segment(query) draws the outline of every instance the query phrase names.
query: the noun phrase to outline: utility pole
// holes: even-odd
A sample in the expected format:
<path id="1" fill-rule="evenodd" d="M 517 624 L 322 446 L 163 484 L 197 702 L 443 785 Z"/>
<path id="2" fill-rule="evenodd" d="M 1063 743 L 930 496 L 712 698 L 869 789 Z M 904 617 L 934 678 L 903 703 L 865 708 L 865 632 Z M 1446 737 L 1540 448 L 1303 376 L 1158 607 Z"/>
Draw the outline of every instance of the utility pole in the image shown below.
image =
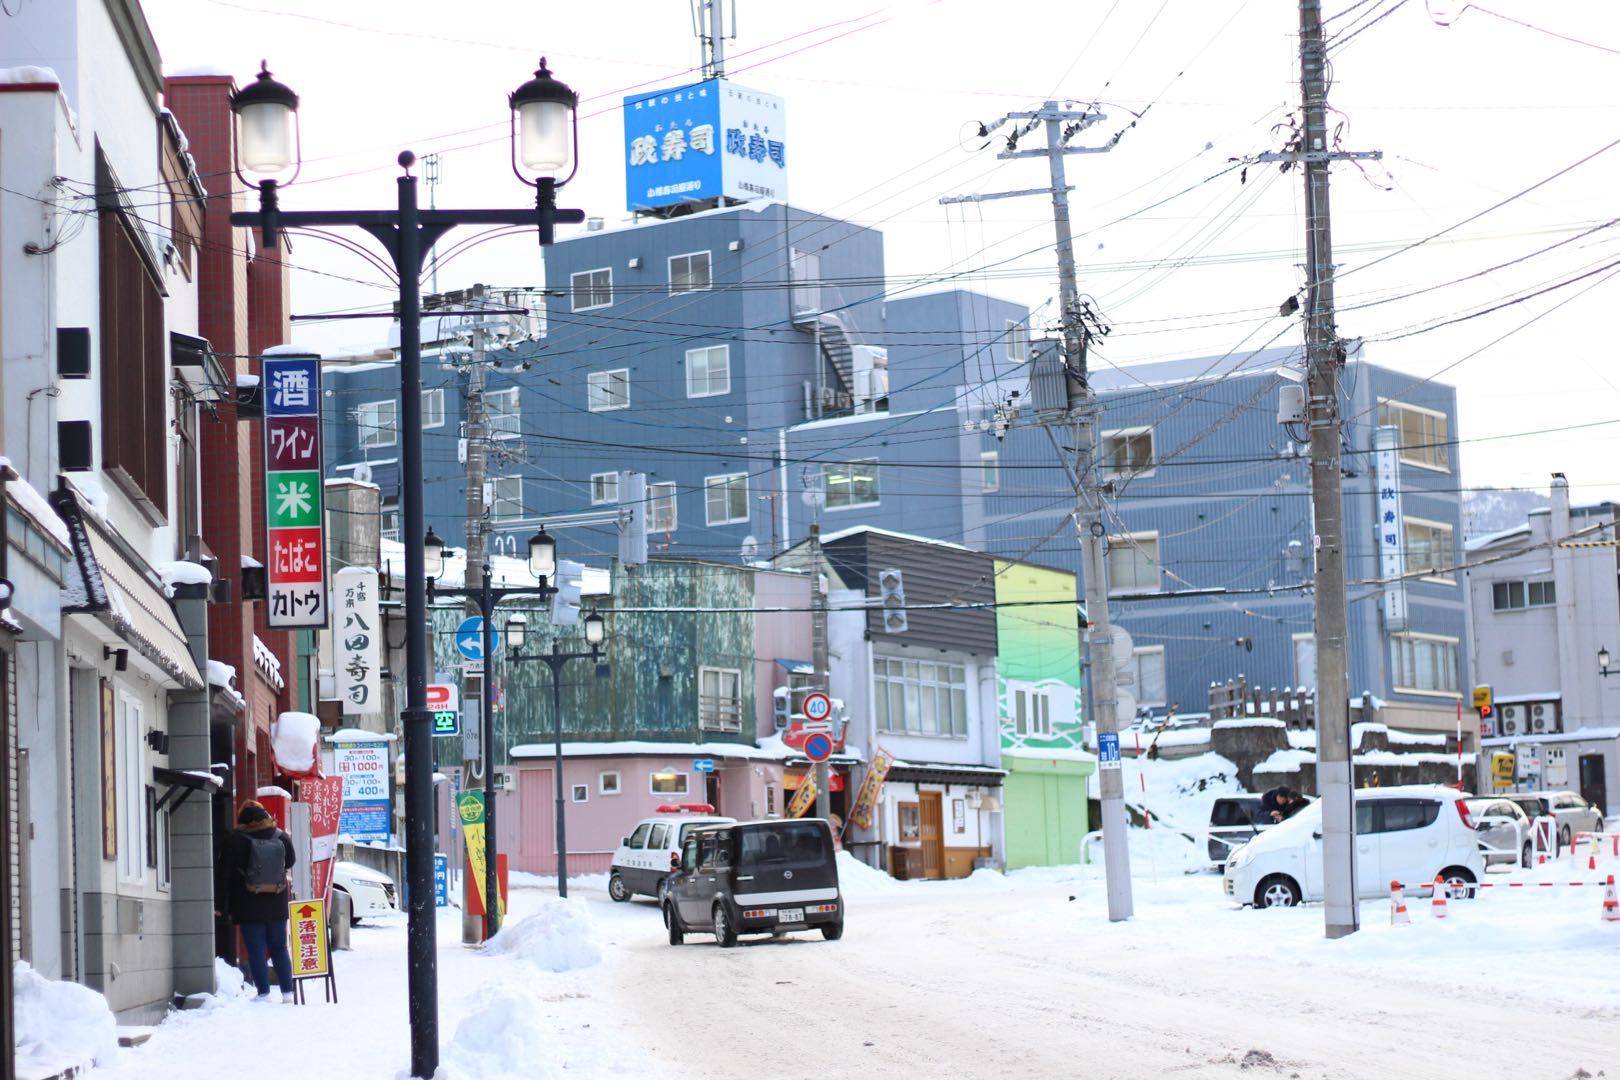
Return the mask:
<path id="1" fill-rule="evenodd" d="M 429 209 L 436 209 L 436 190 L 441 181 L 442 157 L 439 153 L 429 153 L 423 157 L 424 179 L 427 186 Z M 435 255 L 429 263 L 429 289 L 431 293 L 438 293 L 438 259 Z"/>
<path id="2" fill-rule="evenodd" d="M 818 514 L 815 514 L 809 528 L 809 543 L 811 559 L 812 611 L 812 660 L 821 691 L 830 695 L 827 596 L 823 586 L 824 578 Z M 830 815 L 829 768 L 826 761 L 815 762 L 815 816 L 826 820 Z"/>
<path id="3" fill-rule="evenodd" d="M 485 388 L 486 374 L 486 332 L 480 324 L 472 330 L 473 350 L 469 360 L 466 405 L 466 551 L 464 587 L 471 588 L 470 576 L 476 566 L 488 571 L 487 508 L 484 497 L 488 440 Z M 466 753 L 470 740 L 464 740 L 463 789 L 468 791 L 482 785 L 494 759 L 493 747 L 479 738 L 477 754 Z M 476 944 L 484 940 L 485 921 L 472 913 L 470 900 L 478 889 L 470 874 L 463 874 L 463 944 Z M 486 646 L 477 699 L 481 710 L 488 708 L 493 695 L 487 692 L 495 658 Z M 469 615 L 482 616 L 479 602 L 470 596 L 465 609 Z M 492 718 L 480 715 L 480 732 L 493 732 Z M 485 828 L 493 830 L 493 805 L 485 805 Z M 492 636 L 492 612 L 486 619 L 484 639 L 487 645 Z M 481 287 L 477 298 L 470 298 L 467 307 L 482 306 Z M 464 701 L 474 698 L 464 685 Z M 494 906 L 493 896 L 486 901 Z"/>
<path id="4" fill-rule="evenodd" d="M 1306 281 L 1304 307 L 1313 512 L 1315 520 L 1315 638 L 1318 676 L 1317 719 L 1318 755 L 1317 778 L 1322 814 L 1325 934 L 1337 939 L 1360 929 L 1356 890 L 1354 790 L 1349 727 L 1348 638 L 1341 458 L 1340 372 L 1346 355 L 1336 329 L 1333 261 L 1330 230 L 1329 167 L 1333 160 L 1382 157 L 1380 152 L 1334 152 L 1327 146 L 1327 75 L 1319 0 L 1299 0 L 1303 133 L 1299 143 L 1285 152 L 1262 154 L 1258 160 L 1301 163 L 1304 171 L 1307 222 Z"/>
<path id="5" fill-rule="evenodd" d="M 724 0 L 697 0 L 694 10 L 695 30 L 702 46 L 702 76 L 704 80 L 724 78 L 724 44 L 726 37 L 724 23 Z"/>
<path id="6" fill-rule="evenodd" d="M 1072 431 L 1081 566 L 1088 631 L 1081 636 L 1099 746 L 1099 779 L 1109 921 L 1123 921 L 1133 915 L 1126 816 L 1120 763 L 1114 642 L 1109 616 L 1102 487 L 1097 442 L 1097 404 L 1088 380 L 1087 359 L 1089 336 L 1085 310 L 1078 294 L 1064 161 L 1068 154 L 1105 152 L 1113 147 L 1071 147 L 1066 144 L 1077 133 L 1106 118 L 1100 114 L 1061 107 L 1057 101 L 1047 101 L 1038 111 L 1011 113 L 980 131 L 987 137 L 1009 123 L 1019 122 L 998 158 L 1046 157 L 1050 172 L 1050 188 L 940 199 L 944 203 L 1050 193 L 1052 199 L 1060 284 L 1066 407 L 1059 415 Z M 1045 149 L 1017 150 L 1018 139 L 1035 131 L 1044 126 Z"/>

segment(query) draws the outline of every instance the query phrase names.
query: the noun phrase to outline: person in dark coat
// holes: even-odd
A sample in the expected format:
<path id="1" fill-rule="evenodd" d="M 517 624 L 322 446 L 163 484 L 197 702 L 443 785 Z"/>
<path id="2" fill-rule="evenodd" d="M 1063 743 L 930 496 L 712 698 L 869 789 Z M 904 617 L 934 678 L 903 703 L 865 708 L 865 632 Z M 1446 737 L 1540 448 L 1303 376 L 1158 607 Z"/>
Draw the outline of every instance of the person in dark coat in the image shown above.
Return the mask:
<path id="1" fill-rule="evenodd" d="M 1263 794 L 1258 819 L 1263 823 L 1272 823 L 1279 822 L 1291 817 L 1306 805 L 1306 800 L 1302 794 L 1285 786 L 1280 786 L 1269 790 Z"/>
<path id="2" fill-rule="evenodd" d="M 282 1002 L 291 1003 L 294 999 L 294 984 L 288 940 L 289 890 L 286 883 L 276 892 L 250 891 L 247 876 L 255 838 L 272 837 L 280 840 L 284 853 L 284 875 L 297 861 L 290 836 L 278 829 L 270 813 L 255 800 L 245 801 L 238 814 L 238 827 L 224 837 L 216 885 L 217 915 L 230 918 L 240 930 L 247 951 L 250 973 L 258 993 L 256 1001 L 270 1002 L 269 965 L 274 964 Z"/>

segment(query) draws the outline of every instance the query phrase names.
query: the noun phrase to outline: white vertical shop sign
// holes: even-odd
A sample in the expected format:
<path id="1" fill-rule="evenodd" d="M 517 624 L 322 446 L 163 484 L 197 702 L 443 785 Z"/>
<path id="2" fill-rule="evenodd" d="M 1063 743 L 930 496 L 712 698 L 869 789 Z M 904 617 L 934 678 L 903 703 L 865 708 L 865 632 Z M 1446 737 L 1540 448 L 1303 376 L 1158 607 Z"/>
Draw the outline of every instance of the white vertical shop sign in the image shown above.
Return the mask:
<path id="1" fill-rule="evenodd" d="M 1384 606 L 1386 629 L 1391 632 L 1404 631 L 1408 625 L 1407 598 L 1404 555 L 1404 529 L 1401 501 L 1398 439 L 1400 430 L 1392 426 L 1376 428 L 1374 437 L 1376 485 L 1377 545 L 1379 557 L 1380 576 L 1384 582 Z"/>
<path id="2" fill-rule="evenodd" d="M 349 567 L 338 571 L 334 576 L 334 641 L 338 690 L 344 716 L 381 713 L 380 673 L 382 628 L 380 620 L 378 571 L 373 568 Z"/>

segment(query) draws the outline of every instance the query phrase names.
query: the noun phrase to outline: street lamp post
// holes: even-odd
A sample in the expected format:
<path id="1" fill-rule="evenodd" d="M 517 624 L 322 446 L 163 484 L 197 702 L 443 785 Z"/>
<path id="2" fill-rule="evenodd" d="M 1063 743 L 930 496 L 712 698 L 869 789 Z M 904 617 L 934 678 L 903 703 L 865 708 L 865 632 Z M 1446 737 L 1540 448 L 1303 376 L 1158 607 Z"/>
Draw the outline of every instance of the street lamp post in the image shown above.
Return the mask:
<path id="1" fill-rule="evenodd" d="M 562 652 L 560 642 L 553 640 L 551 653 L 521 654 L 525 626 L 514 617 L 507 622 L 509 649 L 508 659 L 512 662 L 539 661 L 546 663 L 551 672 L 553 704 L 555 814 L 558 885 L 558 895 L 565 899 L 567 894 L 565 800 L 564 796 L 560 681 L 562 669 L 569 660 L 588 658 L 600 662 L 602 657 L 601 646 L 605 636 L 605 622 L 602 615 L 592 610 L 582 621 L 586 640 L 590 648 L 585 652 Z M 599 663 L 598 675 L 604 666 Z"/>
<path id="2" fill-rule="evenodd" d="M 496 606 L 509 597 L 549 598 L 558 591 L 549 584 L 555 573 L 555 540 L 541 528 L 529 541 L 529 570 L 539 581 L 539 586 L 493 587 L 491 564 L 487 558 L 483 564 L 481 587 L 437 587 L 436 580 L 442 571 L 443 540 L 429 528 L 424 540 L 427 589 L 429 600 L 436 595 L 465 597 L 477 602 L 480 612 L 484 670 L 481 681 L 480 737 L 485 805 L 484 851 L 485 855 L 485 941 L 494 936 L 500 927 L 497 862 L 496 801 L 494 777 L 493 672 L 493 615 Z"/>
<path id="3" fill-rule="evenodd" d="M 1601 677 L 1605 677 L 1618 672 L 1611 672 L 1610 667 L 1611 658 L 1606 646 L 1600 648 L 1598 655 L 1599 672 Z"/>
<path id="4" fill-rule="evenodd" d="M 425 256 L 444 233 L 458 225 L 515 225 L 536 227 L 541 246 L 553 242 L 555 224 L 583 222 L 584 211 L 555 207 L 556 190 L 572 178 L 577 159 L 577 95 L 550 75 L 543 60 L 534 77 L 509 96 L 513 167 L 519 178 L 537 190 L 533 210 L 419 210 L 416 178 L 408 172 L 416 159 L 412 151 L 402 151 L 397 159 L 405 174 L 397 179 L 397 206 L 393 211 L 281 211 L 278 188 L 295 180 L 300 164 L 298 96 L 263 69 L 254 82 L 234 93 L 236 171 L 244 184 L 259 190 L 259 211 L 231 213 L 232 226 L 260 228 L 264 247 L 276 248 L 280 230 L 308 226 L 359 226 L 379 241 L 391 257 L 399 281 L 402 533 L 405 537 L 406 703 L 401 715 L 406 765 L 405 829 L 408 900 L 408 1003 L 411 1032 L 411 1076 L 426 1079 L 436 1071 L 439 1054 L 433 871 L 432 716 L 426 705 L 428 652 L 424 548 L 417 540 L 424 532 L 421 395 L 420 280 Z"/>

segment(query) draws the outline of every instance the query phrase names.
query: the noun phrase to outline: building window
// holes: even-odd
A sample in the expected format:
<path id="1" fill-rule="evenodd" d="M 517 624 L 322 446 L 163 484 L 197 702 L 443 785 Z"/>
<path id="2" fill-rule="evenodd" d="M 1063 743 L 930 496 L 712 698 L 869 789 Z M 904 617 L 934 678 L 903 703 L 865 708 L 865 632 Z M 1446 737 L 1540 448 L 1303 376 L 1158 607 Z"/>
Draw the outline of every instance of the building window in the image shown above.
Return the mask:
<path id="1" fill-rule="evenodd" d="M 797 316 L 819 312 L 821 308 L 820 283 L 820 253 L 795 249 L 790 252 L 790 303 L 792 314 Z"/>
<path id="2" fill-rule="evenodd" d="M 1453 697 L 1459 692 L 1459 639 L 1423 634 L 1405 633 L 1392 635 L 1394 686 L 1397 691 L 1440 694 Z"/>
<path id="3" fill-rule="evenodd" d="M 382 538 L 391 540 L 398 541 L 401 533 L 401 527 L 400 506 L 397 498 L 384 500 L 381 504 L 380 511 Z"/>
<path id="4" fill-rule="evenodd" d="M 672 482 L 648 484 L 648 498 L 650 506 L 649 521 L 649 530 L 659 532 L 673 532 L 677 527 L 677 514 L 676 485 Z"/>
<path id="5" fill-rule="evenodd" d="M 1403 522 L 1405 542 L 1405 571 L 1410 574 L 1420 573 L 1449 582 L 1454 580 L 1453 529 L 1451 525 L 1406 516 Z"/>
<path id="6" fill-rule="evenodd" d="M 1163 706 L 1167 704 L 1165 646 L 1145 646 L 1133 649 L 1127 670 L 1131 673 L 1133 680 L 1132 692 L 1139 706 Z M 1122 717 L 1120 722 L 1128 722 L 1130 718 Z"/>
<path id="7" fill-rule="evenodd" d="M 838 464 L 827 464 L 823 466 L 823 479 L 827 510 L 833 510 L 878 505 L 880 501 L 878 460 L 873 458 Z"/>
<path id="8" fill-rule="evenodd" d="M 571 274 L 572 310 L 578 311 L 601 307 L 610 306 L 612 302 L 612 276 L 610 267 Z"/>
<path id="9" fill-rule="evenodd" d="M 499 477 L 491 481 L 491 496 L 490 500 L 491 516 L 493 520 L 508 520 L 520 518 L 524 515 L 522 477 Z"/>
<path id="10" fill-rule="evenodd" d="M 1051 699 L 1048 693 L 1029 687 L 1015 687 L 1012 692 L 1012 711 L 1015 733 L 1021 736 L 1032 736 L 1050 737 L 1053 732 L 1051 716 Z"/>
<path id="11" fill-rule="evenodd" d="M 591 474 L 591 501 L 593 505 L 609 504 L 616 503 L 619 497 L 618 490 L 619 475 L 616 471 Z"/>
<path id="12" fill-rule="evenodd" d="M 1400 462 L 1441 471 L 1449 471 L 1449 442 L 1447 417 L 1444 413 L 1388 400 L 1380 400 L 1378 407 L 1378 425 L 1398 428 L 1398 453 Z"/>
<path id="13" fill-rule="evenodd" d="M 1538 606 L 1552 606 L 1556 605 L 1555 583 L 1551 579 L 1534 581 L 1500 581 L 1492 583 L 1492 605 L 1494 611 L 1518 610 Z"/>
<path id="14" fill-rule="evenodd" d="M 102 467 L 136 500 L 144 516 L 156 523 L 166 519 L 169 499 L 168 436 L 169 337 L 166 333 L 161 265 L 153 253 L 154 241 L 132 210 L 108 208 L 100 214 L 100 374 Z M 96 166 L 98 186 L 110 202 L 119 202 L 121 187 L 98 148 Z"/>
<path id="15" fill-rule="evenodd" d="M 445 408 L 445 392 L 442 387 L 423 391 L 421 396 L 422 404 L 422 415 L 421 424 L 424 429 L 443 427 L 446 419 Z"/>
<path id="16" fill-rule="evenodd" d="M 650 793 L 657 795 L 685 795 L 688 791 L 688 774 L 683 772 L 654 772 L 650 774 Z"/>
<path id="17" fill-rule="evenodd" d="M 920 804 L 916 802 L 899 802 L 897 806 L 899 840 L 903 842 L 913 842 L 920 841 L 921 832 L 920 819 Z"/>
<path id="18" fill-rule="evenodd" d="M 714 346 L 687 350 L 686 355 L 687 393 L 688 398 L 722 395 L 730 392 L 729 357 L 729 346 Z"/>
<path id="19" fill-rule="evenodd" d="M 734 474 L 706 477 L 705 482 L 706 510 L 706 524 L 711 526 L 742 522 L 746 523 L 749 519 L 747 473 Z"/>
<path id="20" fill-rule="evenodd" d="M 878 730 L 899 733 L 965 738 L 967 730 L 967 690 L 965 666 L 953 663 L 879 657 L 873 660 L 874 692 L 874 713 Z"/>
<path id="21" fill-rule="evenodd" d="M 739 669 L 699 668 L 699 729 L 709 731 L 740 732 L 742 727 L 741 675 Z"/>
<path id="22" fill-rule="evenodd" d="M 670 257 L 669 262 L 670 293 L 678 293 L 705 290 L 711 288 L 711 263 L 710 252 L 704 251 Z"/>
<path id="23" fill-rule="evenodd" d="M 617 795 L 621 793 L 621 774 L 617 769 L 599 772 L 598 792 L 602 795 Z"/>
<path id="24" fill-rule="evenodd" d="M 1104 475 L 1111 477 L 1128 477 L 1142 475 L 1151 475 L 1154 467 L 1154 446 L 1153 433 L 1151 427 L 1138 427 L 1101 433 L 1101 453 Z"/>
<path id="25" fill-rule="evenodd" d="M 981 492 L 986 493 L 992 493 L 1000 490 L 999 451 L 985 451 L 980 453 L 980 468 Z"/>
<path id="26" fill-rule="evenodd" d="M 584 803 L 588 801 L 589 793 L 589 784 L 572 784 L 572 802 L 577 803 Z"/>
<path id="27" fill-rule="evenodd" d="M 392 399 L 359 404 L 356 411 L 359 433 L 358 445 L 362 449 L 368 449 L 392 446 L 397 443 L 397 403 Z"/>
<path id="28" fill-rule="evenodd" d="M 143 776 L 144 709 L 141 701 L 120 691 L 117 700 L 117 750 L 118 760 L 117 781 L 118 863 L 120 881 L 143 884 L 145 878 L 148 831 L 148 820 L 144 803 L 146 787 Z"/>
<path id="29" fill-rule="evenodd" d="M 1132 592 L 1159 591 L 1159 547 L 1157 531 L 1113 536 L 1108 538 L 1107 560 L 1110 592 Z"/>
<path id="30" fill-rule="evenodd" d="M 488 430 L 492 439 L 513 439 L 521 437 L 521 420 L 519 390 L 514 387 L 509 389 L 485 393 L 485 402 Z"/>
<path id="31" fill-rule="evenodd" d="M 1014 363 L 1024 363 L 1027 359 L 1027 330 L 1024 324 L 1018 321 L 1008 320 L 1006 324 L 1006 333 L 1005 337 L 1007 357 L 1008 361 Z"/>
<path id="32" fill-rule="evenodd" d="M 588 389 L 587 402 L 589 411 L 604 411 L 628 408 L 630 403 L 630 386 L 628 369 L 616 369 L 608 371 L 590 373 L 587 377 Z"/>

